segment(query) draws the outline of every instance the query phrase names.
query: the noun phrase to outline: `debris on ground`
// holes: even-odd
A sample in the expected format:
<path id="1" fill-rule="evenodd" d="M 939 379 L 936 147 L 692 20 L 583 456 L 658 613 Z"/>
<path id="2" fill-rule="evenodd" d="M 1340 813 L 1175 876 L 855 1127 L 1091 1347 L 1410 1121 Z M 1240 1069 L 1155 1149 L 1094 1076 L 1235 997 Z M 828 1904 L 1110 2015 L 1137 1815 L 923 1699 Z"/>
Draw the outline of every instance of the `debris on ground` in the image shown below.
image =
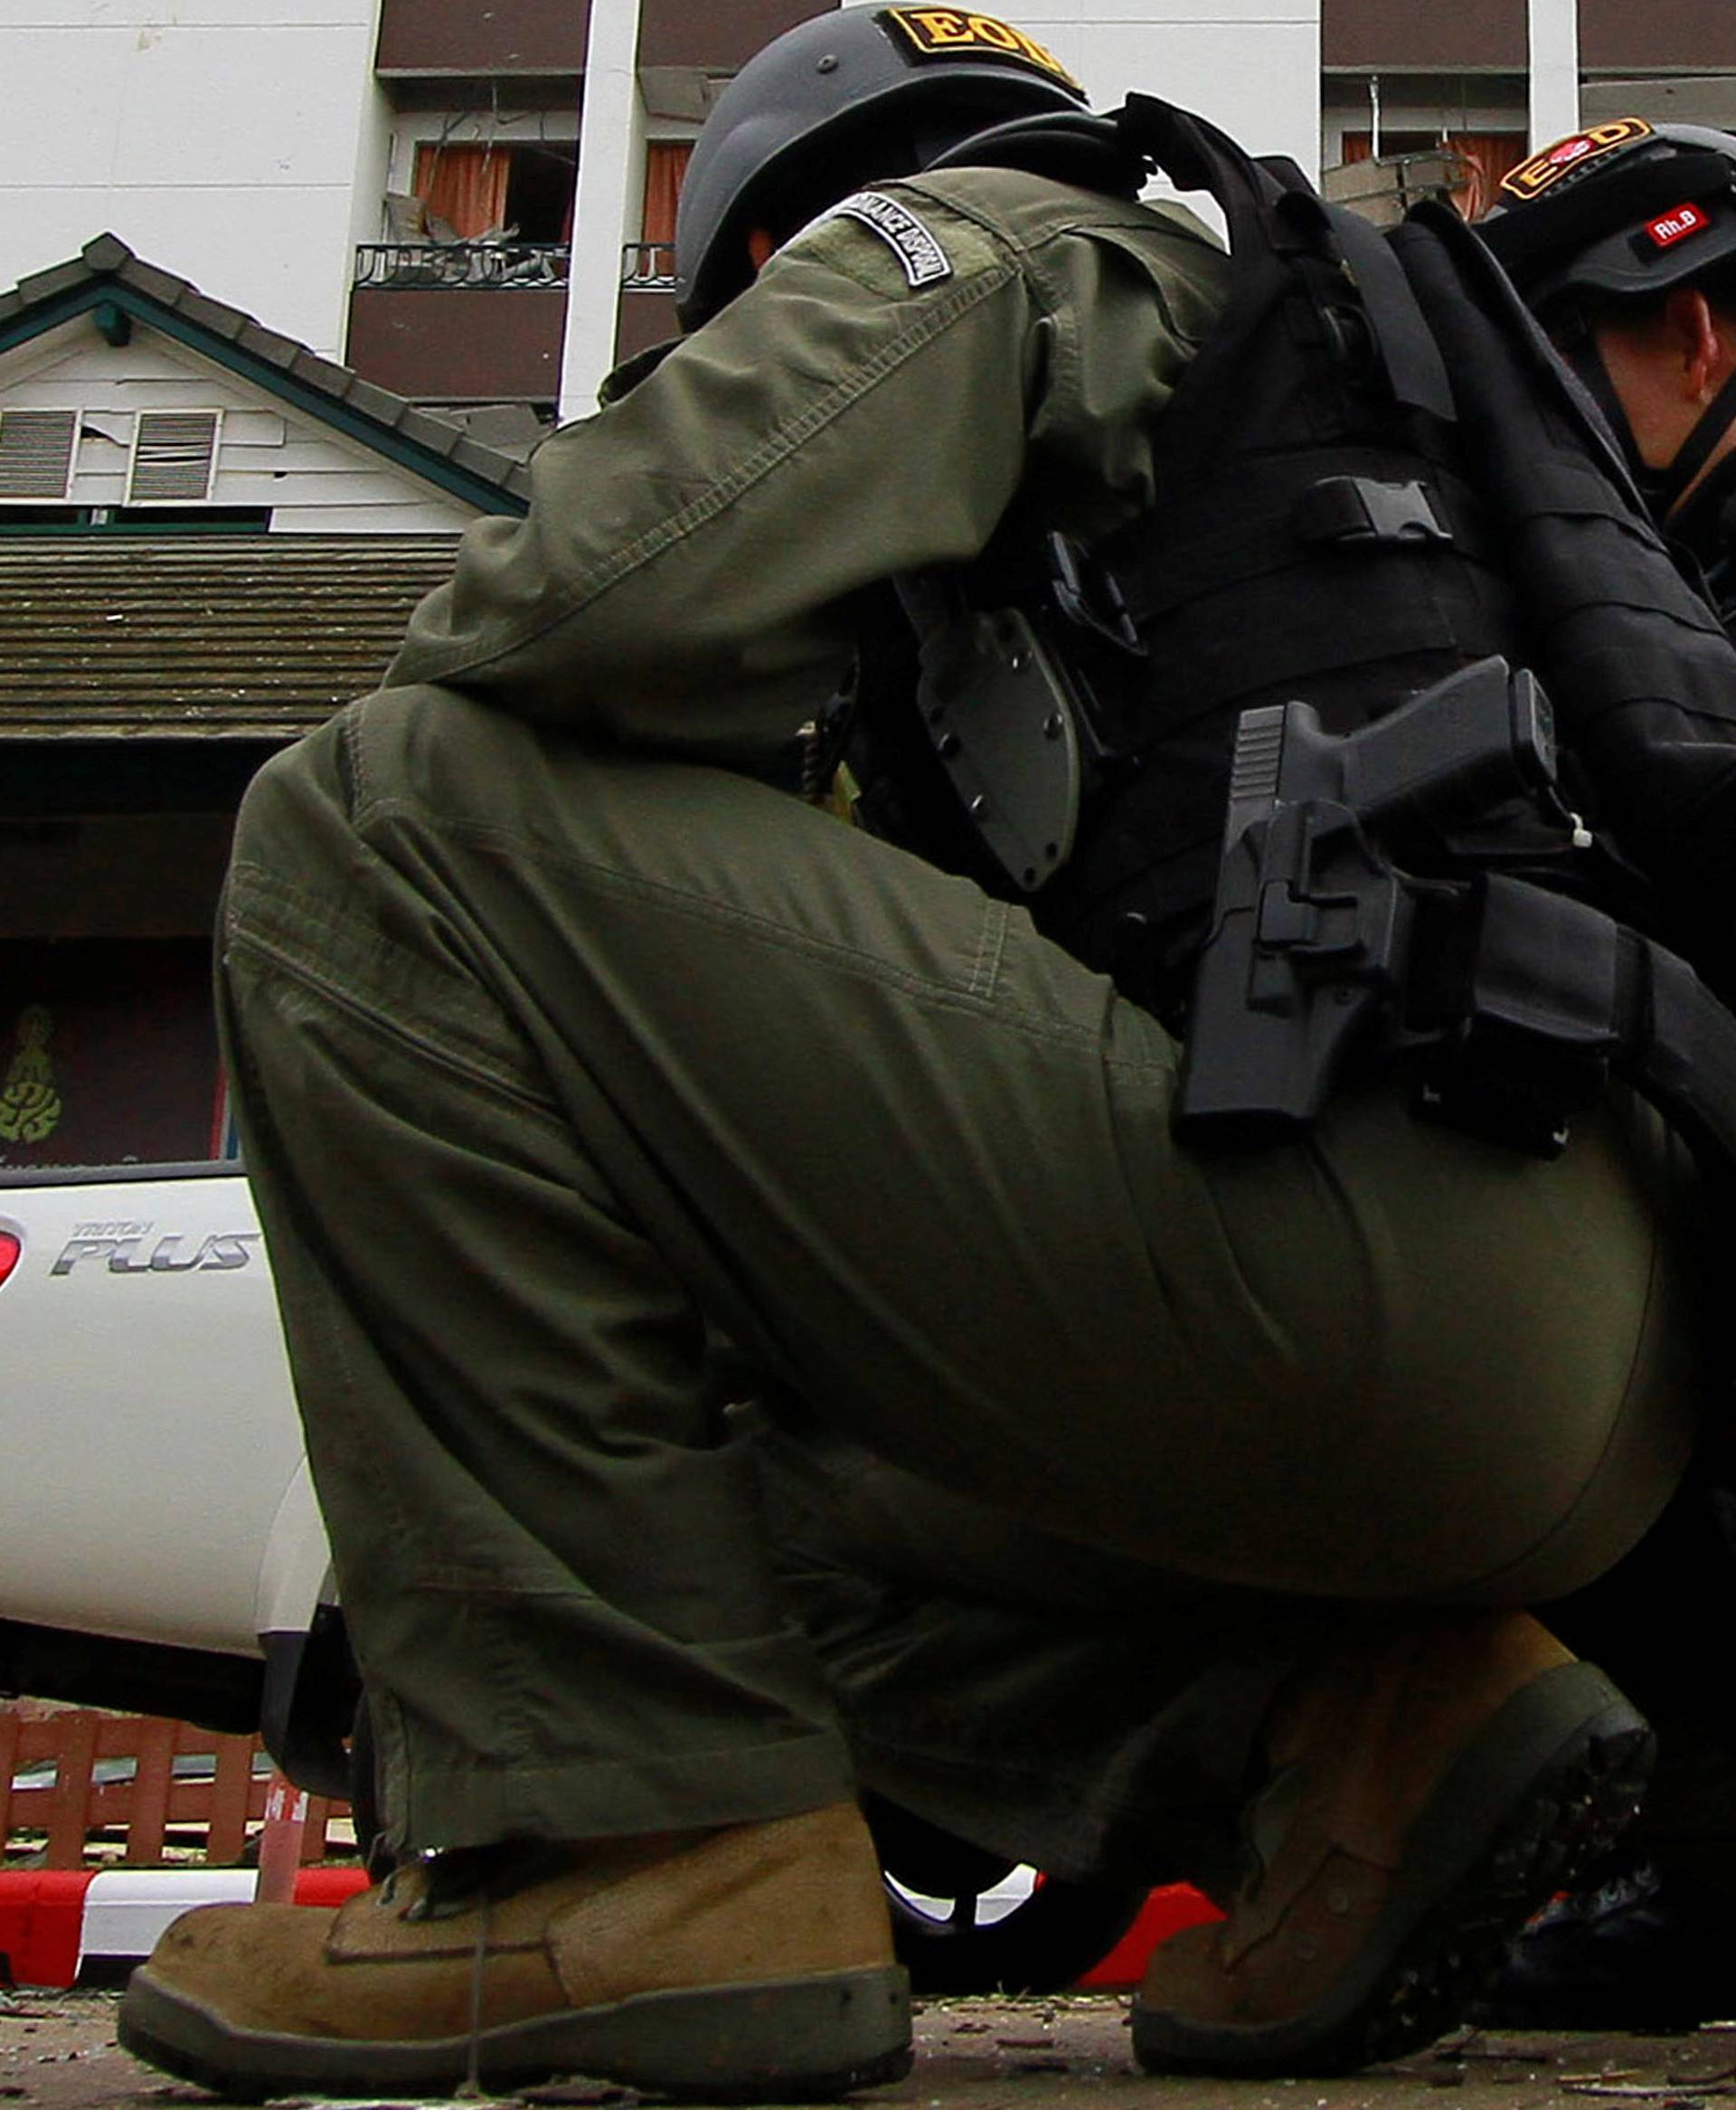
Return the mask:
<path id="1" fill-rule="evenodd" d="M 1429 2100 L 1436 2090 L 1453 2091 L 1453 2110 L 1591 2110 L 1599 2104 L 1658 2110 L 1722 2110 L 1736 2101 L 1736 2023 L 1667 2037 L 1463 2030 L 1406 2059 L 1343 2079 L 1230 2082 L 1142 2077 L 1131 2063 L 1125 1994 L 929 1999 L 916 2008 L 917 2065 L 906 2081 L 860 2097 L 866 2110 L 1440 2110 Z M 23 2110 L 222 2110 L 213 2098 L 137 2064 L 115 2042 L 115 1992 L 33 1992 L 24 1988 L 0 1994 L 0 2106 Z M 641 2110 L 642 2097 L 611 2083 L 577 2077 L 524 2092 L 503 2110 Z M 406 2102 L 330 2105 L 302 2097 L 292 2110 L 436 2110 Z M 487 2100 L 468 2100 L 464 2110 L 491 2110 Z"/>

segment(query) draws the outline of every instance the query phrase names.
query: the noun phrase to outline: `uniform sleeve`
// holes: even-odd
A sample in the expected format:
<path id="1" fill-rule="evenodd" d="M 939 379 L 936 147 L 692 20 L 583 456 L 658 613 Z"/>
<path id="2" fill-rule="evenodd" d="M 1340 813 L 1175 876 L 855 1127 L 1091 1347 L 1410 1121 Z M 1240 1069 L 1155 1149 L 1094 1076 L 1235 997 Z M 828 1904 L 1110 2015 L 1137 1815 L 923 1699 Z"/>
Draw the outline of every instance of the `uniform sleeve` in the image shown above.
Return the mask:
<path id="1" fill-rule="evenodd" d="M 388 679 L 453 685 L 523 714 L 645 745 L 741 761 L 778 750 L 836 686 L 854 646 L 842 604 L 860 586 L 907 568 L 964 561 L 978 553 L 1035 462 L 1058 503 L 1101 504 L 1102 464 L 1087 461 L 1080 433 L 1128 412 L 1120 392 L 1093 388 L 1077 321 L 1059 312 L 1088 294 L 1079 274 L 1125 279 L 1124 305 L 1150 312 L 1135 345 L 1118 339 L 1117 367 L 1137 371 L 1141 414 L 1165 394 L 1181 357 L 1168 326 L 1108 251 L 1082 243 L 1074 266 L 1033 260 L 995 227 L 933 196 L 911 201 L 945 255 L 945 276 L 912 286 L 909 259 L 873 228 L 848 217 L 824 220 L 778 256 L 758 281 L 618 404 L 550 438 L 533 459 L 533 505 L 523 521 L 483 520 L 466 533 L 455 577 L 420 607 Z"/>

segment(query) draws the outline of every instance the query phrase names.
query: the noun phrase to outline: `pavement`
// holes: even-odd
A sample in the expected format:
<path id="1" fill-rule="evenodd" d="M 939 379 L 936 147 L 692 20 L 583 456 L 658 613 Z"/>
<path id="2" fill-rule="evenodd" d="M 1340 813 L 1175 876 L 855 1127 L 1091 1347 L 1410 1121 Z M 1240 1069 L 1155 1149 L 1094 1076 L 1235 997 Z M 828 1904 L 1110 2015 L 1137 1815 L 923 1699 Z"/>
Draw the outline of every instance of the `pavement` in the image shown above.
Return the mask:
<path id="1" fill-rule="evenodd" d="M 1130 2062 L 1125 1994 L 929 2001 L 918 2008 L 916 2067 L 906 2082 L 858 2097 L 862 2109 L 910 2110 L 1598 2110 L 1623 2105 L 1661 2110 L 1722 2110 L 1721 2098 L 1736 2098 L 1736 2023 L 1712 2024 L 1681 2037 L 1460 2032 L 1422 2054 L 1339 2081 L 1222 2082 L 1154 2079 L 1138 2075 Z M 215 2099 L 139 2066 L 115 2045 L 115 1992 L 82 1991 L 70 1993 L 0 1993 L 0 2110 L 169 2110 L 176 2105 L 215 2110 Z M 613 2086 L 579 2081 L 529 2092 L 518 2103 L 637 2108 L 639 2098 Z"/>

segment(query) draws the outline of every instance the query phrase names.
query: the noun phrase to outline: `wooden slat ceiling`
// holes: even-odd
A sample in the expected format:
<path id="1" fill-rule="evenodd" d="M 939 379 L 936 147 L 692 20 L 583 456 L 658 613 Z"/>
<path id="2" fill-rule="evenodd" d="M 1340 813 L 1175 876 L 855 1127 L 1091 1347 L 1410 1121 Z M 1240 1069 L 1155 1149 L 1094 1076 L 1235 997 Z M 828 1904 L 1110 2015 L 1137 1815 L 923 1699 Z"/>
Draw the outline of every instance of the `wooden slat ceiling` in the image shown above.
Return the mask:
<path id="1" fill-rule="evenodd" d="M 95 534 L 87 538 L 0 537 L 0 738 L 296 736 L 379 682 L 417 601 L 452 572 L 456 536 L 142 536 Z"/>

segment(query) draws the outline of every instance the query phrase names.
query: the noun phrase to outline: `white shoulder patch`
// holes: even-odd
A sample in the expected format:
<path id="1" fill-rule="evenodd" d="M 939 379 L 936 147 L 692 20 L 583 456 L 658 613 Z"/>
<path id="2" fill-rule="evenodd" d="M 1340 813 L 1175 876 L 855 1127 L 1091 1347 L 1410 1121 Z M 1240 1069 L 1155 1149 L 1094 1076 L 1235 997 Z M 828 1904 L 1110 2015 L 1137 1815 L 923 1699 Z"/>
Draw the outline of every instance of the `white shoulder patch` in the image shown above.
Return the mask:
<path id="1" fill-rule="evenodd" d="M 877 191 L 861 191 L 843 200 L 819 217 L 850 217 L 873 230 L 894 251 L 912 289 L 943 280 L 952 275 L 952 265 L 942 244 L 920 217 L 902 203 Z"/>

